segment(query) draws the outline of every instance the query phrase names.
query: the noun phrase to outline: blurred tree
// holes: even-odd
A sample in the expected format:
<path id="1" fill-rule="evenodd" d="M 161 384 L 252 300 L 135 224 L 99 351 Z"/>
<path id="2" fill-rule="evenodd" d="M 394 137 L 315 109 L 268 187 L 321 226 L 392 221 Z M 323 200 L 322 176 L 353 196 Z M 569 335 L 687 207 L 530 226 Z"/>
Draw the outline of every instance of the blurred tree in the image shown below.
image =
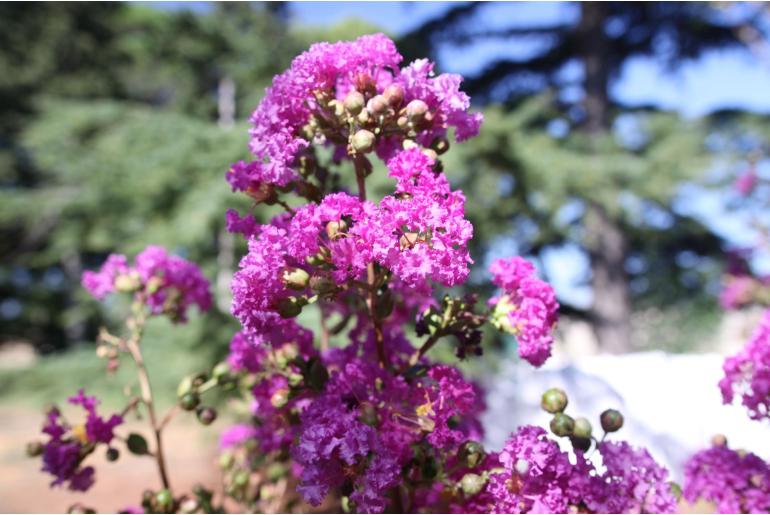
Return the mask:
<path id="1" fill-rule="evenodd" d="M 685 126 L 670 115 L 647 118 L 644 123 L 651 127 L 650 138 L 639 145 L 618 145 L 612 130 L 630 118 L 638 122 L 639 116 L 611 99 L 611 86 L 629 60 L 641 56 L 655 57 L 672 68 L 709 50 L 743 45 L 737 33 L 752 22 L 757 10 L 740 6 L 727 12 L 720 4 L 690 3 L 584 2 L 572 5 L 569 12 L 557 22 L 545 25 L 524 25 L 517 20 L 516 25 L 485 27 L 478 17 L 484 3 L 459 4 L 404 36 L 400 42 L 407 53 L 431 47 L 436 52 L 446 44 L 465 46 L 478 42 L 505 41 L 511 45 L 529 43 L 517 58 L 502 58 L 491 62 L 466 80 L 466 87 L 479 101 L 502 101 L 515 105 L 528 95 L 550 89 L 554 92 L 551 108 L 540 111 L 547 119 L 534 120 L 541 130 L 532 135 L 523 130 L 521 141 L 512 144 L 506 135 L 505 121 L 497 132 L 498 146 L 484 148 L 490 163 L 509 167 L 514 174 L 512 194 L 499 199 L 510 206 L 492 208 L 511 215 L 516 209 L 540 214 L 536 220 L 542 231 L 532 249 L 541 252 L 566 240 L 578 243 L 590 261 L 593 302 L 589 316 L 600 344 L 607 350 L 620 353 L 631 348 L 632 283 L 629 279 L 630 258 L 639 257 L 649 285 L 660 283 L 660 259 L 670 260 L 682 251 L 713 252 L 719 243 L 702 224 L 672 216 L 671 202 L 681 181 L 692 178 L 692 166 L 703 151 L 702 140 L 681 146 Z M 555 223 L 560 206 L 569 206 L 572 200 L 579 201 L 578 220 L 565 226 Z M 649 217 L 653 208 L 669 214 L 669 232 L 650 231 Z M 511 162 L 510 145 L 517 151 L 528 158 Z M 544 193 L 528 189 L 535 181 Z M 561 133 L 556 142 L 546 135 Z M 487 206 L 488 191 L 481 192 Z M 668 261 L 670 271 L 676 269 L 675 263 Z M 632 205 L 642 216 L 633 216 Z M 667 292 L 680 281 L 668 284 Z M 487 123 L 487 138 L 492 137 Z M 542 210 L 538 204 L 551 205 Z"/>

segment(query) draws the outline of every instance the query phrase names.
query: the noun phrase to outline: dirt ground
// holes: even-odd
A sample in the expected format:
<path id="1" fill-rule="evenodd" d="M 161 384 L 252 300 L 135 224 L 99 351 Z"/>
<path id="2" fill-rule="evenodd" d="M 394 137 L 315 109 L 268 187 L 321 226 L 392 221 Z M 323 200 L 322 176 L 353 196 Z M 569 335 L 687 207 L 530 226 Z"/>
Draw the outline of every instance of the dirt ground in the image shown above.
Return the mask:
<path id="1" fill-rule="evenodd" d="M 154 459 L 147 457 L 136 457 L 123 450 L 120 460 L 113 463 L 107 462 L 99 450 L 89 457 L 87 462 L 96 468 L 96 483 L 88 493 L 74 493 L 62 488 L 49 489 L 51 477 L 40 472 L 41 458 L 32 459 L 25 456 L 25 446 L 28 441 L 40 436 L 39 432 L 43 419 L 40 411 L 14 406 L 0 406 L 0 513 L 38 513 L 65 512 L 70 505 L 76 502 L 83 502 L 101 512 L 115 512 L 126 507 L 139 504 L 142 491 L 148 487 L 156 489 L 160 486 Z M 165 432 L 164 446 L 166 450 L 172 487 L 176 492 L 189 491 L 194 484 L 200 483 L 212 489 L 218 484 L 219 476 L 216 464 L 216 438 L 225 423 L 219 421 L 212 426 L 204 427 L 194 422 L 189 414 L 183 413 L 171 422 Z M 146 427 L 139 422 L 132 421 L 121 427 L 120 434 L 126 434 L 132 429 L 147 435 Z"/>

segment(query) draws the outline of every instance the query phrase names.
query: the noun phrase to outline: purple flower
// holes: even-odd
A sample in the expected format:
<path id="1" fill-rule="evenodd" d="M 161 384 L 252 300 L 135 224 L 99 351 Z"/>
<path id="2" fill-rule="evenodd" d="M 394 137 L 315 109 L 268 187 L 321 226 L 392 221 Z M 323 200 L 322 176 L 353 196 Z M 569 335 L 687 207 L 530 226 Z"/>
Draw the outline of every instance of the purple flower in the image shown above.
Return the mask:
<path id="1" fill-rule="evenodd" d="M 102 266 L 99 272 L 85 271 L 82 277 L 82 284 L 84 288 L 88 290 L 95 299 L 100 300 L 115 291 L 115 284 L 116 278 L 120 275 L 128 274 L 129 270 L 126 257 L 118 254 L 110 254 Z"/>
<path id="2" fill-rule="evenodd" d="M 96 411 L 96 407 L 99 401 L 93 396 L 86 396 L 83 389 L 80 389 L 77 395 L 69 398 L 68 400 L 70 404 L 83 406 L 87 413 L 87 417 L 85 425 L 86 435 L 89 442 L 95 442 L 109 444 L 112 440 L 114 436 L 113 429 L 122 423 L 123 419 L 120 415 L 114 414 L 108 419 L 101 418 Z"/>
<path id="3" fill-rule="evenodd" d="M 557 322 L 559 305 L 552 287 L 535 276 L 535 267 L 520 256 L 507 259 L 497 259 L 490 267 L 493 282 L 502 289 L 503 295 L 489 301 L 494 307 L 493 321 L 499 328 L 515 335 L 519 344 L 519 355 L 535 366 L 540 366 L 550 357 L 553 340 L 552 332 Z"/>
<path id="4" fill-rule="evenodd" d="M 752 419 L 758 420 L 770 417 L 770 310 L 766 310 L 759 326 L 755 331 L 746 346 L 736 355 L 726 359 L 723 366 L 725 376 L 719 383 L 724 403 L 731 403 L 735 396 L 739 396 L 743 405 L 748 409 L 749 415 Z"/>

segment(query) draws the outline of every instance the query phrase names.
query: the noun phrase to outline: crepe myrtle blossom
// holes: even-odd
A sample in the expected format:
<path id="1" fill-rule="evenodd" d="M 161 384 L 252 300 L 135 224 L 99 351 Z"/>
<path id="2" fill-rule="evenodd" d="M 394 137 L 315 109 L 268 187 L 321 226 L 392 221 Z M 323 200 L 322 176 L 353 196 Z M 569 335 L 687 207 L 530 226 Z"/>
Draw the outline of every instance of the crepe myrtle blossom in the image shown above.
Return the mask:
<path id="1" fill-rule="evenodd" d="M 100 443 L 109 446 L 114 437 L 114 429 L 123 422 L 122 416 L 115 414 L 105 419 L 98 414 L 96 408 L 98 401 L 94 396 L 86 396 L 82 388 L 77 395 L 69 398 L 69 403 L 83 408 L 86 413 L 86 419 L 82 424 L 71 426 L 64 419 L 58 408 L 54 407 L 47 412 L 43 433 L 48 436 L 48 440 L 42 446 L 41 452 L 43 464 L 42 470 L 54 476 L 51 486 L 67 485 L 68 489 L 76 491 L 86 491 L 94 484 L 94 467 L 82 465 L 84 460 Z"/>
<path id="2" fill-rule="evenodd" d="M 770 310 L 765 310 L 759 325 L 746 345 L 739 353 L 726 359 L 723 365 L 724 377 L 719 383 L 724 403 L 731 403 L 735 397 L 740 397 L 742 404 L 747 408 L 750 418 L 757 420 L 770 418 Z"/>
<path id="3" fill-rule="evenodd" d="M 400 149 L 405 138 L 411 138 L 426 147 L 444 138 L 448 127 L 455 127 L 456 140 L 462 141 L 477 134 L 482 120 L 481 113 L 469 114 L 470 98 L 459 89 L 463 77 L 453 74 L 434 75 L 432 62 L 422 59 L 400 70 L 401 57 L 392 40 L 382 34 L 361 36 L 354 41 L 316 44 L 294 59 L 289 69 L 274 78 L 263 99 L 251 118 L 252 126 L 249 147 L 255 158 L 252 162 L 238 162 L 231 167 L 226 176 L 234 191 L 245 191 L 261 200 L 273 194 L 273 186 L 284 188 L 301 179 L 303 174 L 308 173 L 305 151 L 316 142 L 336 145 L 338 157 L 346 154 L 345 147 L 349 144 L 361 151 L 370 151 L 373 147 L 382 158 L 388 158 Z M 445 150 L 446 144 L 441 142 L 439 151 Z"/>
<path id="4" fill-rule="evenodd" d="M 151 245 L 136 256 L 133 266 L 129 266 L 127 258 L 123 255 L 111 254 L 98 272 L 85 271 L 82 278 L 82 284 L 98 301 L 115 292 L 125 292 L 134 293 L 136 298 L 146 304 L 154 315 L 167 314 L 174 322 L 185 322 L 187 318 L 187 310 L 192 305 L 197 305 L 202 312 L 208 310 L 212 302 L 209 283 L 195 264 L 180 257 L 169 254 L 163 247 Z"/>
<path id="5" fill-rule="evenodd" d="M 540 366 L 550 357 L 553 340 L 552 332 L 557 322 L 559 305 L 552 287 L 535 276 L 535 266 L 519 256 L 507 259 L 499 259 L 493 262 L 490 268 L 493 283 L 502 290 L 502 294 L 490 300 L 493 310 L 493 322 L 501 330 L 515 335 L 519 345 L 519 355 L 535 366 Z"/>
<path id="6" fill-rule="evenodd" d="M 691 503 L 702 500 L 715 504 L 719 513 L 766 513 L 770 511 L 770 465 L 754 454 L 744 451 L 727 448 L 726 441 L 721 441 L 706 449 L 698 452 L 686 462 L 684 472 L 683 496 Z"/>

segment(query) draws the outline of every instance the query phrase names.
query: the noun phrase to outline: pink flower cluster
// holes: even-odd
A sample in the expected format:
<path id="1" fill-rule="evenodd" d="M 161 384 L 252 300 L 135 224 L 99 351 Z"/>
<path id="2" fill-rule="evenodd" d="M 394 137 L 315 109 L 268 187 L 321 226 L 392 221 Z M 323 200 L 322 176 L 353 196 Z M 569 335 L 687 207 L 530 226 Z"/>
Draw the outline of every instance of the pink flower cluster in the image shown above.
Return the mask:
<path id="1" fill-rule="evenodd" d="M 500 327 L 516 335 L 520 356 L 535 366 L 540 366 L 550 357 L 553 340 L 552 332 L 557 322 L 559 305 L 552 287 L 535 276 L 535 266 L 519 256 L 514 258 L 496 260 L 490 267 L 493 283 L 502 290 L 502 295 L 490 300 L 490 304 L 495 305 L 499 316 L 505 317 L 500 323 Z"/>
<path id="2" fill-rule="evenodd" d="M 73 427 L 65 422 L 59 410 L 55 407 L 49 410 L 43 431 L 49 438 L 42 448 L 43 471 L 55 476 L 51 486 L 57 486 L 67 483 L 70 490 L 86 492 L 94 483 L 94 467 L 81 465 L 85 457 L 92 452 L 97 444 L 109 445 L 114 437 L 113 429 L 124 421 L 120 415 L 113 414 L 107 420 L 98 415 L 96 408 L 98 402 L 95 397 L 86 396 L 82 388 L 77 395 L 69 399 L 70 404 L 82 406 L 87 415 L 84 425 Z"/>
<path id="3" fill-rule="evenodd" d="M 211 296 L 208 282 L 196 265 L 180 257 L 171 255 L 162 247 L 150 245 L 135 257 L 134 266 L 129 266 L 125 255 L 111 254 L 98 272 L 85 271 L 82 278 L 82 285 L 99 301 L 112 292 L 133 292 L 137 298 L 146 303 L 152 314 L 166 314 L 176 322 L 185 322 L 187 310 L 193 303 L 203 312 L 211 307 Z"/>
<path id="4" fill-rule="evenodd" d="M 719 383 L 724 402 L 731 403 L 736 395 L 740 397 L 743 405 L 748 409 L 749 415 L 752 419 L 761 419 L 770 418 L 770 310 L 766 310 L 759 326 L 755 331 L 746 346 L 737 354 L 725 360 L 723 367 L 725 376 Z"/>
<path id="5" fill-rule="evenodd" d="M 719 513 L 770 513 L 770 465 L 754 454 L 730 449 L 725 445 L 716 445 L 699 452 L 689 459 L 685 466 L 685 476 L 683 494 L 688 501 L 693 503 L 701 499 L 715 504 Z"/>
<path id="6" fill-rule="evenodd" d="M 400 86 L 400 103 L 408 106 L 411 101 L 419 101 L 419 109 L 424 109 L 429 122 L 420 128 L 417 141 L 426 145 L 445 134 L 449 126 L 455 126 L 457 140 L 462 141 L 477 134 L 482 120 L 481 114 L 469 114 L 470 98 L 459 89 L 462 77 L 452 74 L 434 75 L 432 63 L 421 59 L 400 70 L 399 65 L 403 59 L 392 41 L 383 34 L 361 36 L 353 42 L 318 43 L 311 46 L 309 50 L 296 57 L 287 71 L 275 77 L 265 96 L 251 118 L 252 123 L 250 149 L 256 159 L 250 163 L 240 162 L 233 165 L 227 174 L 227 179 L 235 191 L 258 190 L 260 184 L 285 186 L 301 178 L 295 169 L 299 155 L 312 143 L 302 130 L 319 111 L 325 109 L 324 99 L 343 99 L 355 88 L 365 90 L 370 97 L 383 93 L 388 86 L 395 85 Z M 397 137 L 382 137 L 377 145 L 378 153 L 386 159 L 401 147 Z"/>

